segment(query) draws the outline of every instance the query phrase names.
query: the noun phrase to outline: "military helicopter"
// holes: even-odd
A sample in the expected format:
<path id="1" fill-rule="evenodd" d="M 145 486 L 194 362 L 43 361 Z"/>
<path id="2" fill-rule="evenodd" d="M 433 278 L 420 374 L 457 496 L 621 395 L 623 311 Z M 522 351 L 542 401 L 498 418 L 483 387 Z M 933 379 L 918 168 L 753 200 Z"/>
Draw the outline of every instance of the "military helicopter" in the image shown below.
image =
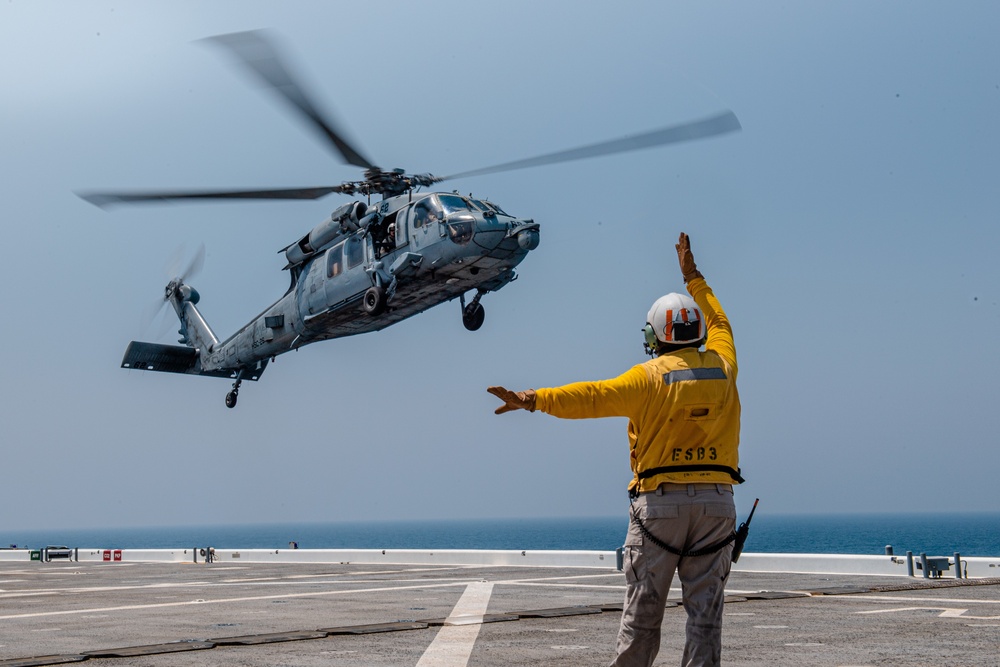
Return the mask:
<path id="1" fill-rule="evenodd" d="M 197 308 L 199 293 L 185 281 L 200 258 L 165 286 L 163 302 L 171 304 L 180 321 L 180 346 L 131 341 L 121 363 L 122 368 L 221 377 L 234 380 L 224 402 L 233 409 L 243 380 L 257 381 L 275 356 L 320 341 L 380 330 L 439 304 L 459 298 L 464 328 L 476 332 L 484 323 L 483 295 L 499 290 L 516 279 L 515 267 L 539 244 L 539 222 L 507 214 L 496 202 L 450 192 L 423 192 L 419 189 L 447 180 L 587 158 L 714 136 L 740 129 L 739 120 L 730 112 L 641 134 L 442 177 L 381 169 L 344 139 L 344 133 L 321 113 L 280 55 L 271 37 L 261 30 L 209 37 L 205 40 L 224 49 L 314 128 L 344 162 L 364 169 L 364 179 L 329 186 L 262 190 L 116 193 L 80 192 L 79 197 L 102 208 L 122 204 L 191 200 L 242 199 L 317 199 L 333 193 L 366 198 L 343 204 L 301 238 L 279 251 L 285 254 L 291 285 L 282 297 L 230 337 L 220 341 Z M 371 205 L 372 195 L 381 195 L 381 200 Z"/>

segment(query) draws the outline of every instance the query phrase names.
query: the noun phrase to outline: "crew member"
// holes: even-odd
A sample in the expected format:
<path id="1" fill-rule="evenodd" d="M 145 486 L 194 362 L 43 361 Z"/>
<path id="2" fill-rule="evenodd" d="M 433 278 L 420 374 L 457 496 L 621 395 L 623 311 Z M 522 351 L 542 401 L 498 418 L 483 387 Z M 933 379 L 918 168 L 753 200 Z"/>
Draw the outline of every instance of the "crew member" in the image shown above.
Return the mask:
<path id="1" fill-rule="evenodd" d="M 537 410 L 562 418 L 629 417 L 628 438 L 633 479 L 630 483 L 631 519 L 625 545 L 626 596 L 613 666 L 651 666 L 658 652 L 665 604 L 675 570 L 680 578 L 687 617 L 683 666 L 720 665 L 724 586 L 730 570 L 735 517 L 732 485 L 742 482 L 738 462 L 740 406 L 736 385 L 737 364 L 731 326 L 716 297 L 695 264 L 688 236 L 682 232 L 675 250 L 689 295 L 667 294 L 652 304 L 644 330 L 647 350 L 654 358 L 611 380 L 570 384 L 562 387 L 514 392 L 498 386 L 487 389 L 505 403 L 495 411 L 499 414 L 518 409 Z"/>

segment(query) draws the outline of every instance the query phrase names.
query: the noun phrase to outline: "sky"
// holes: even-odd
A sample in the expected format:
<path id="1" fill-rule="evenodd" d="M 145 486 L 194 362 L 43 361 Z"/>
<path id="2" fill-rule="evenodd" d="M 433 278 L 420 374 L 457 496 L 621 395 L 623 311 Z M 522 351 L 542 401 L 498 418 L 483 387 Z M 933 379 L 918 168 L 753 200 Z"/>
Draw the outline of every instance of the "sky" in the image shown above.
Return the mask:
<path id="1" fill-rule="evenodd" d="M 645 360 L 640 330 L 653 300 L 683 287 L 673 246 L 680 231 L 689 232 L 696 260 L 733 322 L 739 359 L 744 484 L 736 491 L 741 516 L 759 496 L 761 513 L 997 511 L 996 472 L 1000 467 L 997 331 L 1000 324 L 1000 69 L 1000 4 L 985 2 L 546 2 L 95 2 L 0 2 L 0 302 L 5 306 L 0 377 L 0 529 L 489 518 L 625 516 L 629 473 L 625 419 L 569 421 L 521 412 L 496 417 L 489 384 L 521 389 L 612 377 Z M 73 194 L 89 190 L 291 187 L 334 184 L 361 177 L 202 37 L 262 27 L 274 32 L 305 84 L 365 154 L 384 167 L 448 175 L 733 111 L 744 126 L 738 134 L 596 159 L 463 179 L 451 185 L 541 223 L 541 245 L 518 267 L 519 280 L 484 298 L 486 324 L 475 334 L 465 330 L 455 301 L 376 333 L 316 344 L 277 358 L 258 383 L 244 383 L 237 409 L 224 408 L 227 380 L 123 370 L 119 362 L 129 340 L 174 341 L 144 317 L 168 280 L 172 258 L 207 247 L 205 267 L 195 279 L 202 314 L 224 339 L 283 294 L 289 284 L 279 253 L 348 199 L 335 195 L 313 202 L 202 203 L 99 210 Z"/>

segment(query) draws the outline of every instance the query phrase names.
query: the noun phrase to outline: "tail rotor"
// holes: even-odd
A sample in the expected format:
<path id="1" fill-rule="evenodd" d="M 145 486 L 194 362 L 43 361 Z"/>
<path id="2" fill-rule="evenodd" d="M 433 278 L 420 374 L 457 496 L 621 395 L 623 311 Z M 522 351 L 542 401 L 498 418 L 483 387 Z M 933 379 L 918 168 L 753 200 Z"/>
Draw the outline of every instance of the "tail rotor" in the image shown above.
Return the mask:
<path id="1" fill-rule="evenodd" d="M 202 242 L 190 258 L 184 262 L 185 253 L 183 245 L 178 246 L 165 263 L 164 272 L 169 282 L 164 289 L 164 294 L 146 307 L 143 313 L 142 330 L 148 332 L 156 325 L 154 330 L 156 339 L 161 339 L 166 336 L 171 325 L 170 318 L 164 316 L 166 306 L 175 292 L 185 285 L 186 281 L 199 273 L 204 265 L 206 248 Z"/>

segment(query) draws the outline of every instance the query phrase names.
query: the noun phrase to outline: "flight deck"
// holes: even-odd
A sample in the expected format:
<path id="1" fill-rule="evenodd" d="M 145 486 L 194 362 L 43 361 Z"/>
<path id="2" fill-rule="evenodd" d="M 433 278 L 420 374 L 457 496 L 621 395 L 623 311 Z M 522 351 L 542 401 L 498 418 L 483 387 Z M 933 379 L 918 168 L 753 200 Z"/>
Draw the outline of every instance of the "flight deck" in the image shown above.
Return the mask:
<path id="1" fill-rule="evenodd" d="M 323 557 L 306 550 L 271 554 L 298 558 L 299 562 L 266 562 L 246 552 L 221 552 L 209 563 L 193 549 L 188 560 L 138 560 L 140 553 L 90 552 L 91 558 L 0 559 L 0 666 L 86 663 L 93 666 L 294 665 L 413 665 L 417 666 L 604 665 L 612 660 L 625 583 L 612 552 L 540 552 L 504 552 L 499 564 L 473 563 L 475 552 L 438 553 L 426 562 L 304 562 Z M 723 658 L 727 665 L 816 665 L 820 666 L 903 665 L 1000 665 L 1000 578 L 911 577 L 902 574 L 863 574 L 749 571 L 769 559 L 746 553 L 727 583 Z M 686 617 L 676 579 L 663 626 L 663 644 L 655 665 L 679 665 Z M 1000 564 L 979 559 L 986 573 Z M 823 567 L 805 557 L 803 569 Z"/>

